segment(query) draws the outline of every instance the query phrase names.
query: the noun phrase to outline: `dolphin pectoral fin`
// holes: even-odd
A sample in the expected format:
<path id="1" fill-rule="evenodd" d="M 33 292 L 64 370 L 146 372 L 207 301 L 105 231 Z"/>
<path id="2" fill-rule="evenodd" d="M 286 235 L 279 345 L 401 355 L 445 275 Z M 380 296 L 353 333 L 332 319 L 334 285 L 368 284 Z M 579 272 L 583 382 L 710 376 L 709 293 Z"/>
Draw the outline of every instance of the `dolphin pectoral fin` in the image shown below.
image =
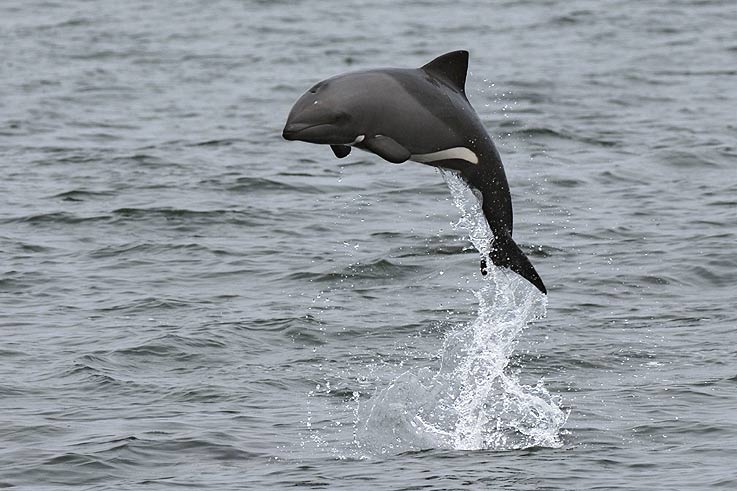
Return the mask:
<path id="1" fill-rule="evenodd" d="M 346 145 L 330 145 L 331 148 L 336 157 L 341 159 L 349 155 L 351 151 L 351 147 Z"/>
<path id="2" fill-rule="evenodd" d="M 402 163 L 406 161 L 410 158 L 411 154 L 406 148 L 388 136 L 381 135 L 377 135 L 367 139 L 362 144 L 365 149 L 376 154 L 386 160 L 393 163 Z"/>
<path id="3" fill-rule="evenodd" d="M 548 293 L 540 277 L 525 254 L 507 233 L 495 235 L 493 245 L 493 249 L 490 255 L 490 259 L 495 265 L 508 268 L 521 276 L 531 283 L 544 294 Z M 482 265 L 485 261 L 482 260 Z"/>

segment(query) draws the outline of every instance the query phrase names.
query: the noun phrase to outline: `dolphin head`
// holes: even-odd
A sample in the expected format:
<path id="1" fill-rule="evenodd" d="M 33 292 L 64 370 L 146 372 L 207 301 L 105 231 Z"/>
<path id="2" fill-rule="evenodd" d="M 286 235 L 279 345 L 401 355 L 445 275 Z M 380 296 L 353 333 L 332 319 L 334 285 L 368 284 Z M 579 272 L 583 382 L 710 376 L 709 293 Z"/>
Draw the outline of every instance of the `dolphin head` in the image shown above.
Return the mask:
<path id="1" fill-rule="evenodd" d="M 360 129 L 357 123 L 351 115 L 351 94 L 338 78 L 319 82 L 303 95 L 295 104 L 289 114 L 282 136 L 288 140 L 297 140 L 311 143 L 337 145 L 349 145 L 357 139 L 360 133 Z"/>

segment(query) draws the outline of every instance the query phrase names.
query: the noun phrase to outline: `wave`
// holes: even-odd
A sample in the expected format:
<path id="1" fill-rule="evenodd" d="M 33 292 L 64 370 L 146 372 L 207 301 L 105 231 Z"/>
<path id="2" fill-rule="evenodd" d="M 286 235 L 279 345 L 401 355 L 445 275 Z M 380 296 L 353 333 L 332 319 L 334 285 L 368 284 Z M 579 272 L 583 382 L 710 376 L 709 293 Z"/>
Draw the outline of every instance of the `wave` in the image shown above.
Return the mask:
<path id="1" fill-rule="evenodd" d="M 371 262 L 351 264 L 338 272 L 328 272 L 324 273 L 308 271 L 299 271 L 288 274 L 287 278 L 290 280 L 307 280 L 317 282 L 331 282 L 348 278 L 357 280 L 361 279 L 368 280 L 396 279 L 408 277 L 422 270 L 421 266 L 401 264 L 397 264 L 386 259 L 381 258 Z"/>

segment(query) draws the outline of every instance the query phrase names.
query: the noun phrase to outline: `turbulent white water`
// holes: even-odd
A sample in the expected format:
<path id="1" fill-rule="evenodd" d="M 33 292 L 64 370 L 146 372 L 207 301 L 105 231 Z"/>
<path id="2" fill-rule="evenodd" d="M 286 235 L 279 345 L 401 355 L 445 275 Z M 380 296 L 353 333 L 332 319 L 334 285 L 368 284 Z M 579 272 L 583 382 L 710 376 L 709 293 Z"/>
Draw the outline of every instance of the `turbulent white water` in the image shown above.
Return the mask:
<path id="1" fill-rule="evenodd" d="M 468 450 L 486 449 L 503 450 L 540 446 L 555 447 L 560 445 L 559 433 L 567 418 L 555 397 L 548 393 L 541 381 L 535 386 L 524 385 L 508 367 L 509 362 L 520 334 L 531 320 L 545 317 L 547 297 L 516 275 L 500 268 L 490 267 L 488 276 L 474 293 L 479 303 L 478 316 L 472 323 L 458 326 L 447 334 L 440 352 L 441 364 L 435 369 L 414 369 L 404 373 L 359 408 L 357 424 L 357 440 L 363 448 L 382 453 L 433 448 Z M 465 233 L 467 237 L 482 254 L 488 255 L 492 236 L 478 201 L 469 188 L 455 173 L 440 170 L 462 215 L 454 228 Z"/>

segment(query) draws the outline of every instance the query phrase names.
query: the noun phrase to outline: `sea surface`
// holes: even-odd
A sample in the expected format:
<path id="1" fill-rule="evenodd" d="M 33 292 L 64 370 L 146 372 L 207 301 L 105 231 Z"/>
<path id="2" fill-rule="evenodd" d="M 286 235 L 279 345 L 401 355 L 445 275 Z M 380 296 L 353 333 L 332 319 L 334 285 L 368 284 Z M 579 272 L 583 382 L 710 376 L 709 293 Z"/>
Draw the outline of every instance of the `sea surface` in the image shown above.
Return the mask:
<path id="1" fill-rule="evenodd" d="M 737 489 L 737 4 L 730 0 L 480 1 L 251 1 L 247 0 L 69 1 L 3 0 L 0 8 L 0 488 L 37 490 L 304 489 L 440 490 L 451 489 Z M 471 51 L 467 95 L 498 146 L 509 178 L 515 209 L 515 236 L 549 288 L 547 299 L 515 274 L 495 269 L 486 279 L 479 274 L 479 248 L 487 236 L 472 195 L 454 175 L 412 162 L 396 166 L 359 150 L 340 161 L 325 147 L 282 140 L 281 131 L 292 103 L 316 81 L 347 71 L 384 66 L 415 67 L 456 48 Z"/>

